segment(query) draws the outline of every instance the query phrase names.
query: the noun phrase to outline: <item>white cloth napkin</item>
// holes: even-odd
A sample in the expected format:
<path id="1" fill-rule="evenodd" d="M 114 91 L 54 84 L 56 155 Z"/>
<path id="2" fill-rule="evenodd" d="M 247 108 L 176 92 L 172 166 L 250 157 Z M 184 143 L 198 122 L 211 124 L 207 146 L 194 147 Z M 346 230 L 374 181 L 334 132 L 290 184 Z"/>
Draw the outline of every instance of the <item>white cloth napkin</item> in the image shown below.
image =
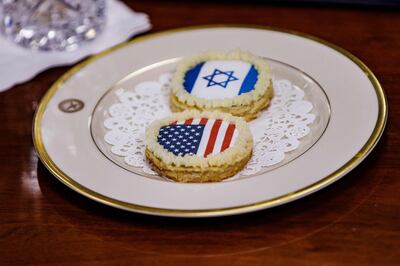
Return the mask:
<path id="1" fill-rule="evenodd" d="M 151 25 L 146 14 L 134 12 L 118 0 L 107 0 L 107 23 L 102 34 L 92 41 L 84 44 L 76 50 L 71 52 L 43 52 L 35 51 L 23 48 L 6 39 L 0 35 L 0 92 L 8 89 L 15 85 L 29 80 L 44 70 L 56 66 L 72 64 L 89 55 L 94 54 L 106 49 L 126 40 L 132 36 L 146 31 L 150 29 Z"/>

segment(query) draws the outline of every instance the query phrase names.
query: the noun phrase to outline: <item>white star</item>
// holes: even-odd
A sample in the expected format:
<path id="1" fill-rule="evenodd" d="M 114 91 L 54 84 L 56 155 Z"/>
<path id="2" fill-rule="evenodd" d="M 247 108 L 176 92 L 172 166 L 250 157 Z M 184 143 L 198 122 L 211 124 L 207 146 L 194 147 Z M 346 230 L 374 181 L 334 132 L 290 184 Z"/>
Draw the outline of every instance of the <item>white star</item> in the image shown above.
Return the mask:
<path id="1" fill-rule="evenodd" d="M 175 135 L 179 134 L 179 132 L 174 132 Z"/>
<path id="2" fill-rule="evenodd" d="M 197 136 L 201 134 L 197 133 L 195 135 Z"/>
<path id="3" fill-rule="evenodd" d="M 202 128 L 200 127 L 202 126 L 197 126 L 198 129 Z"/>
<path id="4" fill-rule="evenodd" d="M 175 152 L 178 152 L 180 150 L 178 149 L 174 149 Z"/>
<path id="5" fill-rule="evenodd" d="M 169 136 L 168 134 L 168 137 L 172 137 L 171 133 Z"/>
<path id="6" fill-rule="evenodd" d="M 195 146 L 191 146 L 191 148 L 195 148 Z"/>
<path id="7" fill-rule="evenodd" d="M 162 138 L 162 141 L 165 141 L 166 139 L 167 138 Z"/>
<path id="8" fill-rule="evenodd" d="M 191 132 L 195 132 L 195 130 L 193 129 L 191 129 Z"/>
<path id="9" fill-rule="evenodd" d="M 182 138 L 184 137 L 180 135 L 179 137 L 178 135 L 178 138 Z"/>
<path id="10" fill-rule="evenodd" d="M 172 148 L 173 148 L 176 146 L 174 145 L 169 146 Z"/>
<path id="11" fill-rule="evenodd" d="M 176 141 L 178 139 L 174 138 L 173 137 L 172 141 Z"/>
<path id="12" fill-rule="evenodd" d="M 193 139 L 193 136 L 189 136 L 189 139 Z"/>
<path id="13" fill-rule="evenodd" d="M 189 135 L 189 133 L 187 132 L 183 133 L 186 135 Z"/>
<path id="14" fill-rule="evenodd" d="M 194 143 L 195 141 L 195 143 L 199 141 L 197 140 L 193 140 Z"/>
<path id="15" fill-rule="evenodd" d="M 186 130 L 182 128 L 181 130 L 180 128 L 180 131 L 184 131 Z"/>
<path id="16" fill-rule="evenodd" d="M 180 128 L 182 126 L 178 125 L 177 124 L 177 128 Z"/>
<path id="17" fill-rule="evenodd" d="M 167 140 L 166 144 L 170 144 L 169 140 L 168 142 Z"/>
<path id="18" fill-rule="evenodd" d="M 184 139 L 183 138 L 183 142 L 186 142 L 188 140 Z"/>
<path id="19" fill-rule="evenodd" d="M 171 131 L 174 131 L 176 129 L 172 128 L 171 127 Z"/>
<path id="20" fill-rule="evenodd" d="M 188 150 L 190 149 L 185 149 L 186 152 L 190 151 Z"/>
<path id="21" fill-rule="evenodd" d="M 185 148 L 185 146 L 183 145 L 181 145 L 181 148 Z"/>
<path id="22" fill-rule="evenodd" d="M 175 144 L 179 144 L 178 145 L 182 143 L 178 142 Z"/>

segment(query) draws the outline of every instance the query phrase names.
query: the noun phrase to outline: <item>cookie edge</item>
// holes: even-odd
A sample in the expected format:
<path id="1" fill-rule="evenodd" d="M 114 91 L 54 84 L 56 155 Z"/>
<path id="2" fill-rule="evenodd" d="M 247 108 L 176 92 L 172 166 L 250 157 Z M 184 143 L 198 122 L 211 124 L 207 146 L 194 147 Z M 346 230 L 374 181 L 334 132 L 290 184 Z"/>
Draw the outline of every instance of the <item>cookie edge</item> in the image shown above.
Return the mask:
<path id="1" fill-rule="evenodd" d="M 178 100 L 191 108 L 209 109 L 225 107 L 249 105 L 263 97 L 270 89 L 270 83 L 271 77 L 270 72 L 270 68 L 266 60 L 256 56 L 248 52 L 244 52 L 239 50 L 235 50 L 227 53 L 217 52 L 208 52 L 193 56 L 183 60 L 177 67 L 172 79 L 171 85 L 172 87 L 172 93 Z M 209 61 L 210 60 L 238 60 L 245 61 L 253 65 L 258 72 L 258 78 L 254 88 L 252 91 L 231 98 L 219 99 L 205 99 L 192 95 L 186 91 L 183 85 L 186 72 L 198 64 L 205 61 Z"/>
<path id="2" fill-rule="evenodd" d="M 227 113 L 215 111 L 207 111 L 201 112 L 194 110 L 189 110 L 180 113 L 176 113 L 164 119 L 154 121 L 146 130 L 146 149 L 167 165 L 174 167 L 187 167 L 201 171 L 210 167 L 220 167 L 226 165 L 233 165 L 241 160 L 249 154 L 251 154 L 253 146 L 253 137 L 247 124 L 242 118 L 233 116 Z M 186 155 L 182 157 L 174 155 L 173 153 L 168 151 L 161 145 L 157 141 L 160 128 L 173 122 L 190 118 L 200 118 L 202 117 L 220 119 L 235 123 L 236 128 L 238 131 L 238 137 L 235 144 L 217 155 L 210 155 L 205 158 L 194 156 Z"/>

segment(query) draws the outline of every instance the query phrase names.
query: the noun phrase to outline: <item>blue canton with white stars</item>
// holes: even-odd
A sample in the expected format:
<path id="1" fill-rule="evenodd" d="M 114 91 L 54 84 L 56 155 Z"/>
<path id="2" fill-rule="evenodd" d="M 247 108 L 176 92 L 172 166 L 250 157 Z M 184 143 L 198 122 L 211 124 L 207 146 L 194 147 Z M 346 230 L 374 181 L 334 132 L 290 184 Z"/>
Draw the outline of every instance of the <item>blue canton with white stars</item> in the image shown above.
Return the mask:
<path id="1" fill-rule="evenodd" d="M 158 138 L 158 143 L 163 146 L 163 147 L 177 156 L 185 156 L 186 154 L 191 155 L 196 155 L 203 133 L 205 125 L 186 125 L 182 124 L 176 125 L 174 124 L 161 127 L 159 131 Z"/>
<path id="2" fill-rule="evenodd" d="M 229 82 L 234 81 L 239 79 L 233 75 L 234 71 L 222 71 L 218 69 L 215 69 L 213 73 L 211 75 L 205 76 L 202 78 L 208 81 L 207 87 L 208 87 L 216 85 L 226 88 Z M 214 77 L 220 75 L 225 75 L 227 78 L 224 80 L 219 82 L 214 79 Z"/>

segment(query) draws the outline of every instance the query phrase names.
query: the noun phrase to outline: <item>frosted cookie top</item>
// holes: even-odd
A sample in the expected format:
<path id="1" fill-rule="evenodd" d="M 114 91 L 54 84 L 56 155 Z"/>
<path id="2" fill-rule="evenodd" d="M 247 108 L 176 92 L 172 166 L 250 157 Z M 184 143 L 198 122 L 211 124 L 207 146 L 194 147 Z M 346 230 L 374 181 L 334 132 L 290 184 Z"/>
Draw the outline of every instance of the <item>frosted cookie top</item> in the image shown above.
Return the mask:
<path id="1" fill-rule="evenodd" d="M 183 60 L 178 66 L 172 80 L 172 97 L 176 97 L 180 101 L 190 106 L 209 107 L 228 107 L 242 105 L 248 105 L 264 96 L 269 88 L 270 82 L 270 71 L 267 62 L 263 59 L 246 52 L 237 51 L 226 53 L 206 53 Z"/>
<path id="2" fill-rule="evenodd" d="M 223 165 L 242 157 L 243 154 L 247 154 L 251 151 L 253 144 L 252 136 L 246 122 L 241 118 L 233 116 L 229 114 L 215 111 L 211 112 L 206 111 L 202 112 L 192 110 L 174 114 L 167 118 L 153 122 L 146 131 L 146 148 L 164 163 L 180 166 L 202 167 Z"/>
<path id="3" fill-rule="evenodd" d="M 251 63 L 239 60 L 209 60 L 211 61 L 202 62 L 189 69 L 185 74 L 183 85 L 184 89 L 190 94 L 205 99 L 217 99 L 232 98 L 247 92 L 254 90 L 258 77 L 258 72 L 255 67 Z"/>
<path id="4" fill-rule="evenodd" d="M 216 155 L 234 145 L 238 134 L 235 123 L 219 119 L 203 117 L 198 118 L 190 118 L 179 121 L 175 121 L 167 125 L 161 127 L 159 130 L 157 142 L 167 150 L 178 156 L 183 156 L 188 155 L 193 156 L 206 157 L 211 154 Z"/>

